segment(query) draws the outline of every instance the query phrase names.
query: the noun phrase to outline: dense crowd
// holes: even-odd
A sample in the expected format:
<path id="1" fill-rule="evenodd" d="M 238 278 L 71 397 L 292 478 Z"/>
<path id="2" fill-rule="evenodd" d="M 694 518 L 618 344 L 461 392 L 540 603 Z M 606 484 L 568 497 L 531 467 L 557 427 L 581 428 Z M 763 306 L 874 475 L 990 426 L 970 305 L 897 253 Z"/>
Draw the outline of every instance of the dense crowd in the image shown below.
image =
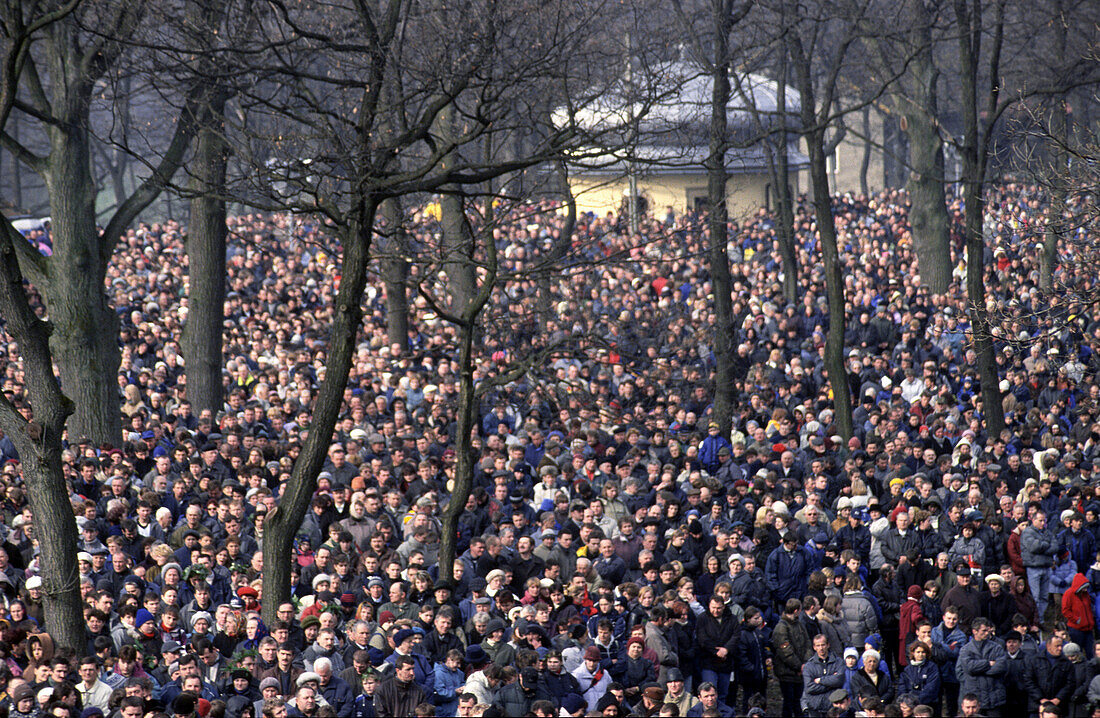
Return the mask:
<path id="1" fill-rule="evenodd" d="M 808 716 L 1100 715 L 1100 652 L 1094 639 L 1100 598 L 1100 385 L 1100 323 L 1055 309 L 1037 289 L 1044 200 L 1034 188 L 1009 184 L 993 190 L 985 228 L 987 285 L 1000 317 L 997 362 L 1009 429 L 995 436 L 985 430 L 964 290 L 960 201 L 952 200 L 954 279 L 946 295 L 932 297 L 915 267 L 904 192 L 833 199 L 846 275 L 848 388 L 855 399 L 855 437 L 840 439 L 823 364 L 827 315 L 814 221 L 805 201 L 796 212 L 799 300 L 785 302 L 774 216 L 764 210 L 731 223 L 737 383 L 732 433 L 723 436 L 712 419 L 714 314 L 703 216 L 650 217 L 635 235 L 616 217 L 580 217 L 567 268 L 550 286 L 554 320 L 534 323 L 540 296 L 522 269 L 556 240 L 566 220 L 554 205 L 523 207 L 494 232 L 507 284 L 492 308 L 518 321 L 484 333 L 475 379 L 484 380 L 542 338 L 571 333 L 601 338 L 586 355 L 565 355 L 486 395 L 479 408 L 474 489 L 461 516 L 453 582 L 439 577 L 441 518 L 453 481 L 456 377 L 452 330 L 421 302 L 411 302 L 407 342 L 386 342 L 384 289 L 379 281 L 365 295 L 366 318 L 335 436 L 292 556 L 293 601 L 279 606 L 273 626 L 261 620 L 264 520 L 290 476 L 324 374 L 336 283 L 334 245 L 321 225 L 298 222 L 288 243 L 285 218 L 231 217 L 226 310 L 226 402 L 219 412 L 191 410 L 178 340 L 187 315 L 187 260 L 178 223 L 142 224 L 128 233 L 110 268 L 108 294 L 122 322 L 119 393 L 126 434 L 112 447 L 69 436 L 64 461 L 82 541 L 78 558 L 87 634 L 85 651 L 60 650 L 43 631 L 35 531 L 12 442 L 1 435 L 0 710 L 11 718 L 191 716 L 239 718 L 421 716 Z M 23 403 L 19 350 L 0 333 L 4 393 Z M 409 216 L 414 241 L 438 230 L 430 210 Z M 1085 273 L 1066 246 L 1060 280 Z"/>

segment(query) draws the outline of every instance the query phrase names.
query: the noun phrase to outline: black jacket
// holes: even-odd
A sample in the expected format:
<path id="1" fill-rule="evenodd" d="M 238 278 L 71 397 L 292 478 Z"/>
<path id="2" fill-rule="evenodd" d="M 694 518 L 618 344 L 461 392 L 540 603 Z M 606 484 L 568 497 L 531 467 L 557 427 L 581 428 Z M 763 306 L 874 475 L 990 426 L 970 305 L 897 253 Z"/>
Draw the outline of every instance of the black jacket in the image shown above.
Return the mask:
<path id="1" fill-rule="evenodd" d="M 416 707 L 428 699 L 425 693 L 413 680 L 404 685 L 392 677 L 379 684 L 373 697 L 375 714 L 382 716 L 408 716 L 413 715 Z"/>
<path id="2" fill-rule="evenodd" d="M 527 714 L 535 701 L 542 700 L 551 700 L 551 697 L 539 683 L 530 690 L 524 690 L 519 681 L 515 681 L 501 689 L 494 703 L 508 716 L 522 716 Z"/>
<path id="3" fill-rule="evenodd" d="M 1034 712 L 1038 710 L 1042 701 L 1054 698 L 1059 698 L 1062 705 L 1066 704 L 1074 689 L 1074 669 L 1069 660 L 1063 656 L 1054 657 L 1044 650 L 1030 659 L 1023 675 L 1024 685 L 1028 695 L 1028 704 L 1029 712 Z"/>
<path id="4" fill-rule="evenodd" d="M 734 664 L 734 655 L 736 651 L 740 632 L 740 624 L 731 614 L 728 608 L 724 608 L 721 617 L 717 619 L 710 614 L 709 609 L 697 618 L 696 633 L 697 643 L 699 650 L 699 657 L 702 667 L 719 672 L 732 671 Z M 725 658 L 719 658 L 715 651 L 720 647 L 728 649 Z"/>
<path id="5" fill-rule="evenodd" d="M 894 686 L 889 676 L 884 671 L 878 670 L 879 678 L 877 684 L 872 681 L 862 669 L 854 674 L 851 680 L 851 692 L 857 701 L 863 696 L 872 696 L 880 698 L 884 703 L 888 704 L 892 702 L 894 694 Z"/>

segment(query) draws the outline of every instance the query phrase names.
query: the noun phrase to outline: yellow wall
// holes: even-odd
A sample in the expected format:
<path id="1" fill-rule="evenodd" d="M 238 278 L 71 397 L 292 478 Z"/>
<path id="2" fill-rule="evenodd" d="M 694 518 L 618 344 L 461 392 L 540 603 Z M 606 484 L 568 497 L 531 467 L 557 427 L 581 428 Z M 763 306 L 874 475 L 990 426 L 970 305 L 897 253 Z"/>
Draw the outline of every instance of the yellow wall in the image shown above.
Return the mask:
<path id="1" fill-rule="evenodd" d="M 638 178 L 639 193 L 648 200 L 651 213 L 657 217 L 663 217 L 667 206 L 672 206 L 677 214 L 692 208 L 696 197 L 706 198 L 707 192 L 707 179 L 704 173 L 685 173 L 643 177 Z M 571 176 L 570 181 L 579 212 L 592 212 L 599 215 L 617 211 L 622 204 L 628 185 L 627 180 L 620 176 L 601 176 L 589 174 L 582 176 Z M 771 182 L 770 174 L 766 173 L 738 174 L 729 177 L 727 185 L 727 205 L 732 219 L 739 219 L 750 215 L 765 204 L 766 188 Z M 799 189 L 797 173 L 792 173 L 792 190 L 797 193 Z"/>

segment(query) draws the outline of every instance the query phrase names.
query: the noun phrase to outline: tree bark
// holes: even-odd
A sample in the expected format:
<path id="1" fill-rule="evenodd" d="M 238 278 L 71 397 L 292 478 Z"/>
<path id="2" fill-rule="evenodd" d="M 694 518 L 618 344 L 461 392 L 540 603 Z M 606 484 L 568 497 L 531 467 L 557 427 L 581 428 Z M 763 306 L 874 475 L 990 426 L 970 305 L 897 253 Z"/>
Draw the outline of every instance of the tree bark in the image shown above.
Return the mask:
<path id="1" fill-rule="evenodd" d="M 846 323 L 843 272 L 840 262 L 837 236 L 831 208 L 826 160 L 823 145 L 822 131 L 813 131 L 808 138 L 810 157 L 810 170 L 816 222 L 820 239 L 828 305 L 829 325 L 826 338 L 825 361 L 830 387 L 833 393 L 833 404 L 839 433 L 846 440 L 853 436 L 852 401 L 846 370 L 844 354 L 844 336 Z"/>
<path id="2" fill-rule="evenodd" d="M 870 106 L 865 106 L 862 111 L 862 116 L 863 150 L 861 160 L 859 173 L 860 191 L 862 195 L 868 195 L 869 191 L 868 174 L 872 149 L 871 134 L 870 111 Z"/>
<path id="3" fill-rule="evenodd" d="M 1066 148 L 1069 136 L 1068 115 L 1064 101 L 1058 97 L 1055 101 L 1051 119 L 1051 133 L 1054 139 L 1052 160 L 1053 170 L 1051 174 L 1049 191 L 1051 196 L 1050 213 L 1046 227 L 1040 257 L 1040 289 L 1045 293 L 1054 292 L 1054 275 L 1058 261 L 1058 244 L 1065 237 L 1066 229 L 1067 186 L 1066 178 L 1070 170 Z M 1062 31 L 1062 43 L 1064 47 L 1064 31 Z"/>
<path id="4" fill-rule="evenodd" d="M 985 302 L 983 224 L 985 203 L 984 188 L 988 159 L 989 125 L 983 133 L 978 101 L 979 63 L 982 54 L 980 43 L 984 31 L 981 0 L 974 0 L 973 9 L 963 0 L 955 0 L 954 9 L 959 47 L 961 98 L 960 106 L 964 132 L 962 149 L 967 265 L 966 279 L 982 400 L 982 409 L 989 437 L 996 437 L 1006 427 L 993 345 L 992 324 Z M 999 72 L 1000 43 L 1003 38 L 1003 17 L 998 12 L 992 50 L 989 54 L 989 74 L 996 78 Z M 992 107 L 996 109 L 998 93 L 994 84 L 987 99 Z"/>
<path id="5" fill-rule="evenodd" d="M 449 309 L 457 315 L 472 302 L 476 292 L 476 279 L 473 255 L 473 239 L 465 215 L 465 207 L 462 195 L 453 187 L 445 187 L 441 199 L 441 224 L 444 254 L 443 270 L 447 277 L 450 300 Z M 456 132 L 453 106 L 449 106 L 439 113 L 436 123 L 436 130 L 443 143 L 451 143 Z M 458 164 L 460 158 L 456 151 L 450 151 L 443 159 L 440 169 L 445 172 L 454 169 Z"/>
<path id="6" fill-rule="evenodd" d="M 883 156 L 884 187 L 894 189 L 902 187 L 906 184 L 905 158 L 907 153 L 904 138 L 898 119 L 893 114 L 886 114 L 883 118 L 883 143 L 884 147 Z"/>
<path id="7" fill-rule="evenodd" d="M 985 203 L 981 182 L 969 179 L 964 182 L 967 265 L 967 292 L 973 324 L 974 346 L 976 353 L 984 415 L 989 436 L 996 438 L 1005 427 L 1005 422 L 992 334 L 992 324 L 985 302 L 984 269 L 984 244 L 982 223 Z M 971 178 L 975 176 L 971 171 L 971 162 L 964 161 L 964 173 Z"/>
<path id="8" fill-rule="evenodd" d="M 43 292 L 55 330 L 50 337 L 51 347 L 60 371 L 61 385 L 74 404 L 74 411 L 68 422 L 69 440 L 87 437 L 97 445 L 121 445 L 122 433 L 117 374 L 121 358 L 118 346 L 119 321 L 106 296 L 104 285 L 107 265 L 113 246 L 105 247 L 98 236 L 95 211 L 96 188 L 91 173 L 88 135 L 86 129 L 78 125 L 74 127 L 56 128 L 51 134 L 51 152 L 46 177 L 50 196 L 54 256 L 50 282 Z"/>
<path id="9" fill-rule="evenodd" d="M 196 193 L 190 204 L 190 218 L 186 244 L 189 266 L 189 311 L 181 342 L 187 380 L 187 397 L 197 414 L 208 408 L 215 416 L 223 407 L 223 325 L 226 290 L 226 257 L 227 243 L 226 204 L 224 198 L 228 149 L 223 135 L 225 101 L 219 101 L 205 113 L 203 129 L 197 135 L 195 154 L 192 160 L 192 189 Z"/>
<path id="10" fill-rule="evenodd" d="M 348 233 L 343 244 L 344 254 L 336 303 L 336 315 L 331 330 L 326 373 L 318 391 L 316 403 L 304 446 L 277 507 L 268 514 L 264 524 L 263 561 L 263 620 L 273 626 L 277 606 L 289 600 L 291 593 L 290 577 L 294 535 L 304 519 L 317 484 L 317 478 L 327 456 L 355 352 L 362 315 L 361 301 L 366 285 L 370 248 L 378 204 L 374 198 L 368 197 L 361 200 L 356 228 Z"/>
<path id="11" fill-rule="evenodd" d="M 713 343 L 715 358 L 715 385 L 712 420 L 718 423 L 720 436 L 730 437 L 734 392 L 732 281 L 727 247 L 728 239 L 728 211 L 726 201 L 727 172 L 725 162 L 729 141 L 727 110 L 731 92 L 729 76 L 729 41 L 731 10 L 729 0 L 712 0 L 714 37 L 713 42 L 711 115 L 709 129 L 709 153 L 705 164 L 708 175 L 708 192 L 709 266 L 714 302 L 715 319 Z"/>
<path id="12" fill-rule="evenodd" d="M 934 295 L 943 295 L 948 289 L 953 268 L 950 250 L 950 221 L 946 205 L 943 142 L 937 125 L 939 116 L 937 85 L 939 73 L 933 58 L 931 29 L 932 19 L 922 0 L 911 0 L 913 23 L 909 35 L 913 55 L 908 70 L 908 92 L 899 98 L 908 125 L 910 218 L 913 244 L 922 280 Z"/>
<path id="13" fill-rule="evenodd" d="M 910 200 L 910 219 L 913 245 L 922 281 L 934 295 L 942 295 L 948 290 L 953 269 L 950 246 L 950 219 L 947 212 L 944 182 L 945 172 L 942 140 L 930 116 L 919 109 L 907 114 L 911 170 L 908 185 Z"/>
<path id="14" fill-rule="evenodd" d="M 472 443 L 472 434 L 476 426 L 478 400 L 473 373 L 473 344 L 476 325 L 472 322 L 460 328 L 459 377 L 459 388 L 455 443 L 455 474 L 449 502 L 442 515 L 442 533 L 438 563 L 440 580 L 454 581 L 453 566 L 457 550 L 458 522 L 465 509 L 466 503 L 472 490 L 475 459 Z"/>
<path id="15" fill-rule="evenodd" d="M 17 211 L 23 211 L 23 194 L 22 173 L 26 169 L 12 156 L 11 167 L 12 195 L 12 203 Z M 10 134 L 17 143 L 20 141 L 20 117 L 16 115 L 10 117 Z"/>
<path id="16" fill-rule="evenodd" d="M 386 297 L 386 316 L 387 340 L 391 347 L 397 345 L 403 353 L 408 352 L 408 284 L 409 264 L 407 258 L 407 242 L 404 230 L 403 212 L 399 198 L 391 198 L 382 203 L 381 212 L 386 222 L 385 247 L 382 252 L 382 273 Z"/>
<path id="17" fill-rule="evenodd" d="M 777 236 L 779 240 L 784 277 L 783 292 L 785 300 L 790 304 L 797 303 L 798 283 L 798 260 L 796 251 L 794 229 L 794 199 L 790 188 L 788 119 L 786 94 L 787 92 L 788 58 L 786 51 L 781 50 L 780 69 L 777 81 L 777 106 L 779 127 L 776 158 L 777 164 L 775 175 L 778 225 Z"/>
<path id="18" fill-rule="evenodd" d="M 825 279 L 829 318 L 829 325 L 826 338 L 825 365 L 833 395 L 833 405 L 838 433 L 847 441 L 853 436 L 852 398 L 847 377 L 844 354 L 844 337 L 846 324 L 844 278 L 839 254 L 837 234 L 832 211 L 827 165 L 826 122 L 832 111 L 839 66 L 833 68 L 831 84 L 824 87 L 817 96 L 809 61 L 797 33 L 789 33 L 787 41 L 797 78 L 801 107 L 802 132 L 809 152 L 812 193 Z M 843 134 L 842 126 L 833 140 L 834 144 Z M 844 60 L 842 54 L 833 61 L 838 63 Z"/>
<path id="19" fill-rule="evenodd" d="M 82 653 L 87 649 L 76 559 L 78 535 L 62 465 L 62 433 L 66 420 L 73 410 L 73 404 L 62 392 L 54 373 L 49 343 L 50 325 L 36 317 L 27 300 L 14 243 L 25 240 L 5 221 L 0 232 L 0 315 L 5 321 L 7 330 L 20 346 L 25 367 L 25 385 L 33 413 L 29 421 L 4 396 L 0 394 L 0 426 L 12 440 L 21 456 L 23 477 L 33 515 L 33 532 L 40 549 L 44 626 L 56 645 Z"/>

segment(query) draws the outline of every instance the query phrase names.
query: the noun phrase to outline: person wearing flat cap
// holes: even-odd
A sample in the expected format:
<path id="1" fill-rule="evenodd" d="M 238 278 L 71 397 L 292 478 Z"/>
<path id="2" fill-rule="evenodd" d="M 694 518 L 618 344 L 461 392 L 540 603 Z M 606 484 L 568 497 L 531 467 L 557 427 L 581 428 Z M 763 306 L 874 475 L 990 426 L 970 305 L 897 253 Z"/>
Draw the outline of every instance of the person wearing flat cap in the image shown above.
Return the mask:
<path id="1" fill-rule="evenodd" d="M 658 684 L 654 683 L 645 683 L 640 688 L 640 699 L 635 705 L 633 709 L 633 714 L 646 717 L 655 716 L 659 714 L 661 708 L 664 704 L 666 690 Z"/>
<path id="2" fill-rule="evenodd" d="M 533 703 L 540 700 L 553 700 L 544 687 L 540 685 L 538 669 L 532 666 L 527 666 L 520 671 L 518 680 L 503 687 L 499 692 L 494 705 L 502 710 L 505 716 L 520 716 L 529 714 Z"/>
<path id="3" fill-rule="evenodd" d="M 953 606 L 958 609 L 959 627 L 965 632 L 969 632 L 972 621 L 981 615 L 981 604 L 979 591 L 973 586 L 974 580 L 970 566 L 964 561 L 957 561 L 954 568 L 956 575 L 957 584 L 946 592 L 942 601 L 942 606 Z"/>
<path id="4" fill-rule="evenodd" d="M 846 690 L 841 688 L 833 691 L 829 694 L 828 698 L 831 704 L 832 708 L 838 711 L 841 718 L 853 718 L 855 714 L 849 694 Z"/>

